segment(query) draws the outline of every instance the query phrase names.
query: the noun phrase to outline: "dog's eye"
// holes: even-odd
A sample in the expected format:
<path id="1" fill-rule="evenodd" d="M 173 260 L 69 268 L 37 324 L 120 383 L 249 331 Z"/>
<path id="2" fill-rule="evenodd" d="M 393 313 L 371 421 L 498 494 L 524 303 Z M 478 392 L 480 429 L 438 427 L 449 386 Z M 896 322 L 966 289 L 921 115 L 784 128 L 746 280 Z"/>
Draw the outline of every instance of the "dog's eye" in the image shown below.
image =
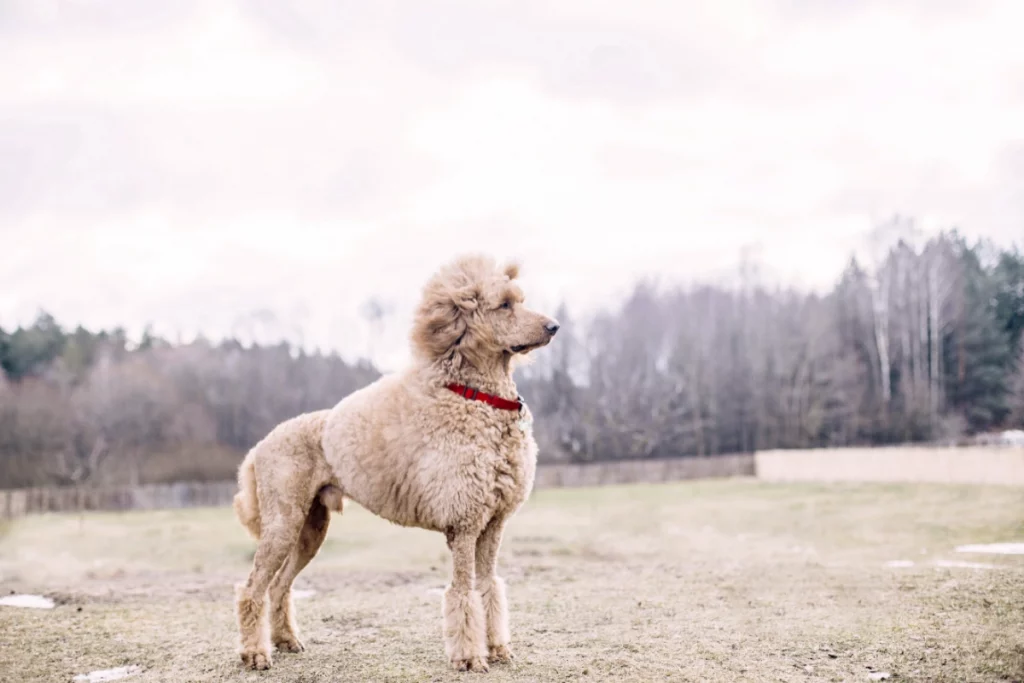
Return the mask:
<path id="1" fill-rule="evenodd" d="M 503 309 L 507 310 L 511 308 L 511 303 L 508 301 L 503 301 L 499 307 L 501 309 Z"/>

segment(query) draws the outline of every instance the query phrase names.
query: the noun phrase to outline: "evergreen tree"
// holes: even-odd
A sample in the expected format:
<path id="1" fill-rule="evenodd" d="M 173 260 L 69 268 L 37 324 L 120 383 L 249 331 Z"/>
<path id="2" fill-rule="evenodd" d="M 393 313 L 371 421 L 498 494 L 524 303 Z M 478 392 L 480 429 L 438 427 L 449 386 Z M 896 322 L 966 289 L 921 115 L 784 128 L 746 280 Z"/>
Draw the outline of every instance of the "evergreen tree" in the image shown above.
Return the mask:
<path id="1" fill-rule="evenodd" d="M 959 248 L 962 288 L 960 295 L 959 317 L 946 340 L 946 364 L 949 407 L 964 416 L 971 431 L 982 431 L 998 426 L 1009 413 L 1008 394 L 1013 358 L 1008 334 L 998 315 L 996 279 L 981 265 L 977 247 L 971 248 L 960 242 Z"/>
<path id="2" fill-rule="evenodd" d="M 998 262 L 994 270 L 995 288 L 995 314 L 1000 324 L 1008 336 L 1011 347 L 1014 353 L 1020 352 L 1022 344 L 1022 333 L 1024 333 L 1024 255 L 1016 248 L 1011 251 L 1003 251 L 999 256 Z"/>

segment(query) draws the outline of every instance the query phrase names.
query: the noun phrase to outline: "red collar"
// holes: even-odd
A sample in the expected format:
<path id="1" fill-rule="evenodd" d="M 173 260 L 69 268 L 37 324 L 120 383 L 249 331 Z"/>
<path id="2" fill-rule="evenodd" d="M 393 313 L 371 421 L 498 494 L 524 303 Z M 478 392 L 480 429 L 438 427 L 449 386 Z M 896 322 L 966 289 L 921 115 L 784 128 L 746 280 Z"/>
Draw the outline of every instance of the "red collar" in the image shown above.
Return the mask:
<path id="1" fill-rule="evenodd" d="M 448 389 L 470 400 L 477 400 L 488 404 L 499 409 L 513 411 L 522 411 L 523 404 L 521 400 L 509 400 L 498 396 L 487 394 L 476 389 L 462 385 L 453 383 L 446 385 Z"/>

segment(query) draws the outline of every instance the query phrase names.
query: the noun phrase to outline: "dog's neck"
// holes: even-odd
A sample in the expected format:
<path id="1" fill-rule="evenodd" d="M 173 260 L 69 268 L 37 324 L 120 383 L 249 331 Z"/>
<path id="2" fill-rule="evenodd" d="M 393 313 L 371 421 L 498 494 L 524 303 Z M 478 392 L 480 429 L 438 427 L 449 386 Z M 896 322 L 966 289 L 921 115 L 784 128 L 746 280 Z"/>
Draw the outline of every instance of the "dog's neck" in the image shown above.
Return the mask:
<path id="1" fill-rule="evenodd" d="M 460 353 L 456 352 L 449 357 L 439 361 L 436 365 L 443 384 L 453 383 L 471 387 L 490 394 L 513 400 L 519 395 L 512 375 L 511 363 L 508 354 L 503 354 L 501 358 L 491 363 L 473 363 Z"/>

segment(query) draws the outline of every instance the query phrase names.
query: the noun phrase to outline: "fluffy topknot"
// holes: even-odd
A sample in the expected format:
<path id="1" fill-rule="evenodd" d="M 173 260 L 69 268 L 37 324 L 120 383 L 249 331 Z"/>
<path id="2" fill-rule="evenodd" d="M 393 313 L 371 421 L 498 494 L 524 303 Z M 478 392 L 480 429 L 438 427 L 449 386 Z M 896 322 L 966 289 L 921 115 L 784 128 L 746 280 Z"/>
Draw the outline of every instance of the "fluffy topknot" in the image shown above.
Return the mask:
<path id="1" fill-rule="evenodd" d="M 458 257 L 441 268 L 429 279 L 422 291 L 422 297 L 414 318 L 411 336 L 413 350 L 420 358 L 431 361 L 447 356 L 466 333 L 468 322 L 467 317 L 475 311 L 489 290 L 519 276 L 519 265 L 513 262 L 500 268 L 493 258 L 478 253 Z"/>

